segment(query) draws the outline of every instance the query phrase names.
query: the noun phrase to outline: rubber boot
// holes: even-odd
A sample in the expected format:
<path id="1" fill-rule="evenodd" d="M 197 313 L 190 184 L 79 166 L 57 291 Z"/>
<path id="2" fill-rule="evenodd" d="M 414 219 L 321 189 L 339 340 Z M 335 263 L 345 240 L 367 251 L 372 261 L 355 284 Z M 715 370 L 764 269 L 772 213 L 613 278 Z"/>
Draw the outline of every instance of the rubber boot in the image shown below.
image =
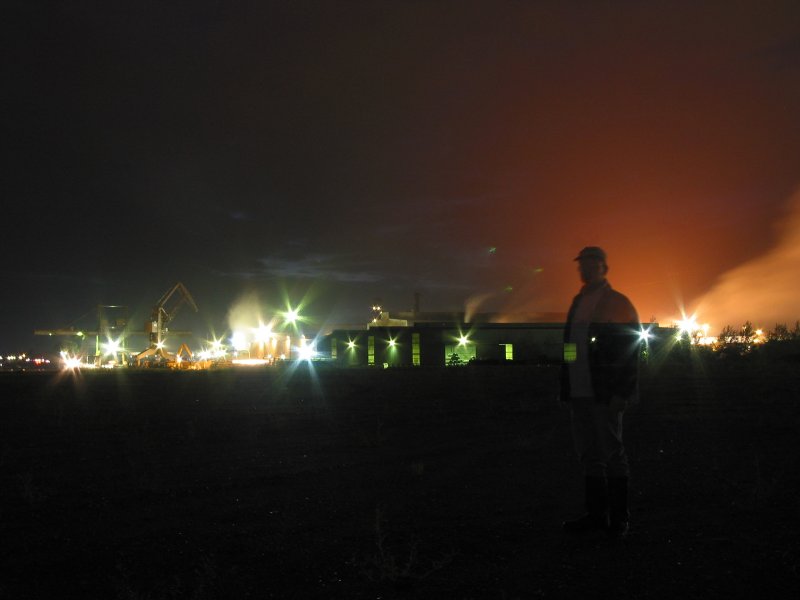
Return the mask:
<path id="1" fill-rule="evenodd" d="M 612 537 L 621 538 L 627 535 L 629 528 L 630 515 L 628 501 L 628 477 L 609 477 L 608 482 L 609 514 L 610 519 L 609 528 L 609 533 Z"/>
<path id="2" fill-rule="evenodd" d="M 587 513 L 578 519 L 564 522 L 562 526 L 566 533 L 585 533 L 595 531 L 604 531 L 608 529 L 608 497 L 606 479 L 602 477 L 587 477 L 585 479 L 585 497 Z"/>

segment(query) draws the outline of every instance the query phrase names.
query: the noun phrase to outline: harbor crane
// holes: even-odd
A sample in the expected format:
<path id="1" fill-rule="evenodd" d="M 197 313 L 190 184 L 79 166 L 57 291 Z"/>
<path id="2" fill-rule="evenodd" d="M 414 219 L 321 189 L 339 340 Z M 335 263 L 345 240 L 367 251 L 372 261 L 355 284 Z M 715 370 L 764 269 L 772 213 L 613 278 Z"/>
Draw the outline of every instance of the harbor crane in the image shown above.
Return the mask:
<path id="1" fill-rule="evenodd" d="M 182 306 L 187 303 L 195 312 L 199 311 L 188 289 L 179 281 L 163 295 L 152 309 L 151 318 L 145 325 L 145 330 L 149 337 L 149 347 L 135 357 L 137 364 L 141 364 L 144 359 L 151 357 L 170 360 L 174 358 L 164 350 L 164 340 L 168 331 L 168 325 L 175 317 Z"/>
<path id="2" fill-rule="evenodd" d="M 78 339 L 80 343 L 93 337 L 95 341 L 95 355 L 100 356 L 101 338 L 111 339 L 121 336 L 124 340 L 124 336 L 133 333 L 128 330 L 128 307 L 120 305 L 97 305 L 97 324 L 93 329 L 77 328 L 73 325 L 64 328 L 50 329 L 35 329 L 33 335 L 70 337 Z M 79 320 L 88 315 L 89 313 L 79 318 Z"/>
<path id="3" fill-rule="evenodd" d="M 74 325 L 65 328 L 49 329 L 35 329 L 34 335 L 67 337 L 72 339 L 71 343 L 81 345 L 84 340 L 95 338 L 94 351 L 95 361 L 99 363 L 101 355 L 101 339 L 105 337 L 109 340 L 118 338 L 121 343 L 121 354 L 125 363 L 125 339 L 134 336 L 147 335 L 149 342 L 149 348 L 136 356 L 137 363 L 148 356 L 170 360 L 172 356 L 163 351 L 163 347 L 169 324 L 175 317 L 178 311 L 184 304 L 188 304 L 196 313 L 198 309 L 191 295 L 183 284 L 179 282 L 167 291 L 153 307 L 150 319 L 145 324 L 144 330 L 135 331 L 128 327 L 128 307 L 117 305 L 97 305 L 97 325 L 89 328 L 79 328 Z M 190 335 L 191 331 L 172 331 L 172 335 Z"/>

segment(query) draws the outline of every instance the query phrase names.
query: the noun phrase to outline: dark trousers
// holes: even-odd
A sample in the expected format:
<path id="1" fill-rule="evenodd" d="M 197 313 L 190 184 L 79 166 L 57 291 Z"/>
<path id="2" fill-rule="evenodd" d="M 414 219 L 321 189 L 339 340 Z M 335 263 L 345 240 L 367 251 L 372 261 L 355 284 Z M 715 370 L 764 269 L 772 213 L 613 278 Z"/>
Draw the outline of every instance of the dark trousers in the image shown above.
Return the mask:
<path id="1" fill-rule="evenodd" d="M 629 466 L 622 440 L 622 424 L 623 410 L 613 410 L 607 405 L 590 398 L 574 398 L 570 400 L 573 437 L 577 454 L 587 477 L 616 478 L 629 476 Z"/>

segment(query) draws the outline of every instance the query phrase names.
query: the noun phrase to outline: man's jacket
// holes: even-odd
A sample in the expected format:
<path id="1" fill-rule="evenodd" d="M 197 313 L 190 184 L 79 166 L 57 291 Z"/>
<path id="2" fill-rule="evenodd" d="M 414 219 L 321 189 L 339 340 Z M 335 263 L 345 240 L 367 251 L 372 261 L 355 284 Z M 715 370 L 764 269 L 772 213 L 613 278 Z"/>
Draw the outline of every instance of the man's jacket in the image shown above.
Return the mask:
<path id="1" fill-rule="evenodd" d="M 606 281 L 603 285 L 603 291 L 592 314 L 587 332 L 588 361 L 594 398 L 599 402 L 608 404 L 615 395 L 630 404 L 638 401 L 638 368 L 641 339 L 639 319 L 635 309 L 626 296 L 614 290 Z M 565 361 L 562 367 L 561 386 L 561 401 L 569 401 L 571 397 L 570 391 L 569 364 Z M 573 300 L 568 314 L 564 334 L 565 343 L 569 341 L 575 312 L 581 299 L 580 293 Z"/>

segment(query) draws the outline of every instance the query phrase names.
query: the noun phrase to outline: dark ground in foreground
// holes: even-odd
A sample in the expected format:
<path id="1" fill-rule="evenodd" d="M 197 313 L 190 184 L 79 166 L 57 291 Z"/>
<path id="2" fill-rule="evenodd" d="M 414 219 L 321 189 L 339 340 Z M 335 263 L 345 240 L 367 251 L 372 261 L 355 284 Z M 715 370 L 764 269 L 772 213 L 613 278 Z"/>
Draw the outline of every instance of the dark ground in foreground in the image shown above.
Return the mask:
<path id="1" fill-rule="evenodd" d="M 626 414 L 627 445 L 632 461 L 632 532 L 626 541 L 568 538 L 560 530 L 560 522 L 582 511 L 582 477 L 571 447 L 568 412 L 555 399 L 557 368 L 483 366 L 429 370 L 319 370 L 315 378 L 304 365 L 295 371 L 142 372 L 28 373 L 0 375 L 0 598 L 493 598 L 580 597 L 651 598 L 794 597 L 800 588 L 800 373 L 796 367 L 713 370 L 676 368 L 643 377 L 643 401 Z"/>

